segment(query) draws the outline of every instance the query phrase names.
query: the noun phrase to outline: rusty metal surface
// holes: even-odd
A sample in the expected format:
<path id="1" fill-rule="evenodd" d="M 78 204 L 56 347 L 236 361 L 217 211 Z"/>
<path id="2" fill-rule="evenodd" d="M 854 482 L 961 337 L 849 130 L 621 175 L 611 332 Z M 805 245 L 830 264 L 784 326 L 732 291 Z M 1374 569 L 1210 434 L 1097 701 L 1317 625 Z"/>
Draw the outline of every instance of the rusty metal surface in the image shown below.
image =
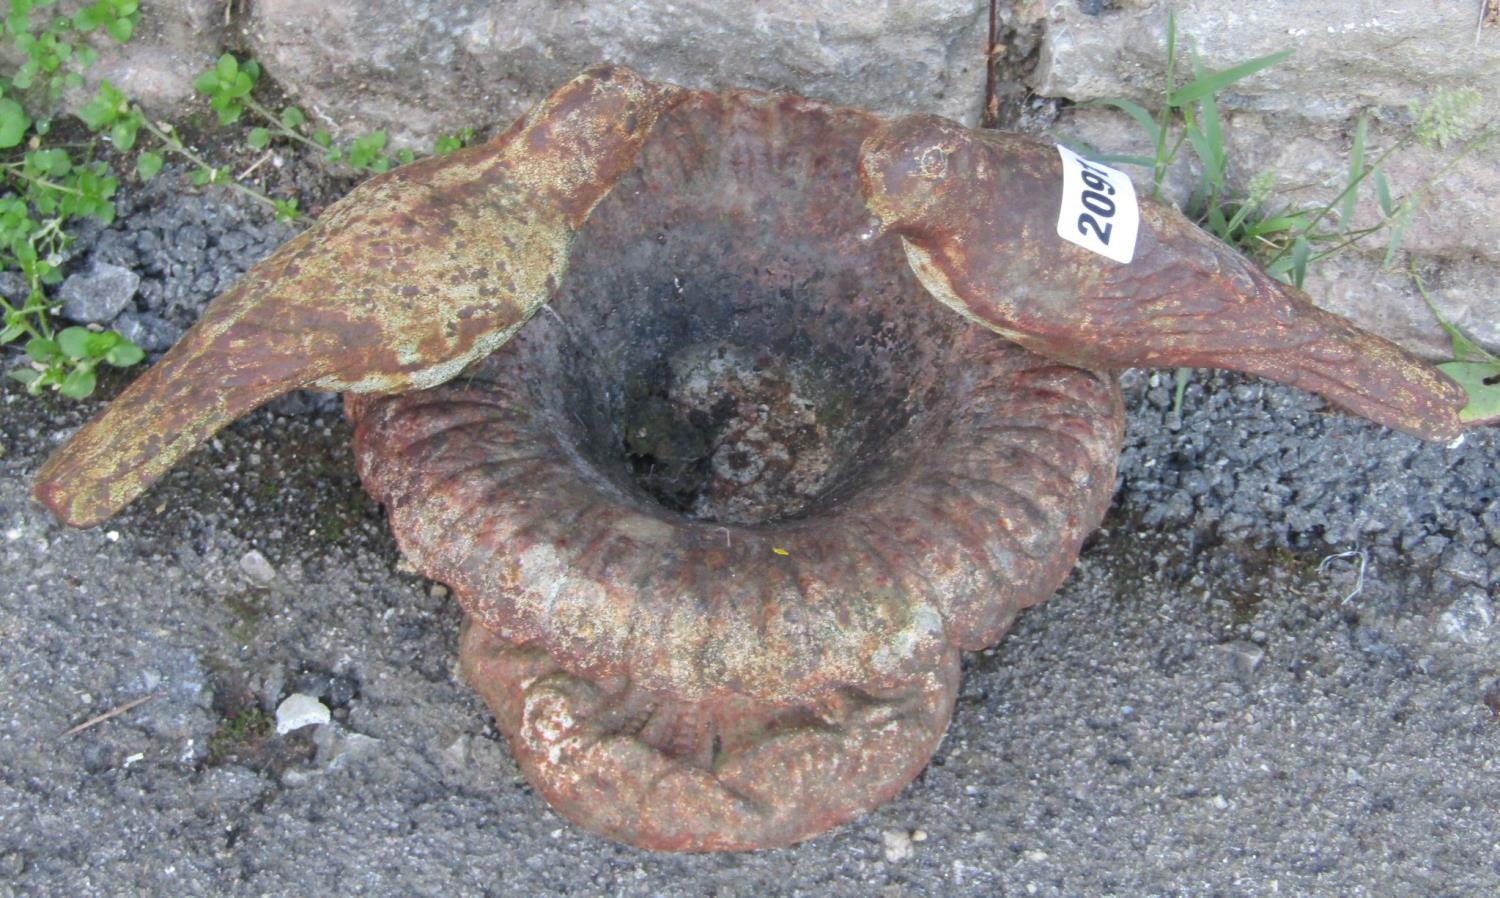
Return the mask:
<path id="1" fill-rule="evenodd" d="M 35 478 L 35 493 L 60 519 L 74 526 L 93 526 L 118 511 L 185 455 L 234 419 L 282 393 L 298 388 L 390 392 L 438 384 L 505 341 L 551 295 L 565 268 L 573 233 L 625 170 L 661 112 L 685 95 L 675 87 L 646 82 L 624 68 L 598 67 L 562 87 L 503 135 L 484 145 L 414 163 L 373 178 L 342 199 L 312 227 L 279 249 L 208 306 L 202 318 L 163 358 L 51 456 Z"/>
<path id="2" fill-rule="evenodd" d="M 562 814 L 595 831 L 651 849 L 708 850 L 771 847 L 807 838 L 885 800 L 918 773 L 937 744 L 953 701 L 959 651 L 993 644 L 1021 609 L 1052 593 L 1109 503 L 1124 417 L 1112 378 L 1035 356 L 930 302 L 893 236 L 871 241 L 855 171 L 859 147 L 879 120 L 795 99 L 748 93 L 697 93 L 665 113 L 631 169 L 582 229 L 557 299 L 508 344 L 447 384 L 424 392 L 348 399 L 361 478 L 386 508 L 403 553 L 425 574 L 450 585 L 472 620 L 461 653 L 467 677 L 491 706 L 529 778 Z"/>
<path id="3" fill-rule="evenodd" d="M 1356 414 L 1425 439 L 1448 441 L 1462 433 L 1459 415 L 1467 400 L 1463 390 L 1426 362 L 1314 305 L 1305 294 L 1276 280 L 1169 207 L 1143 198 L 1135 260 L 1123 265 L 1061 239 L 1056 232 L 1063 167 L 1055 147 L 1021 135 L 975 131 L 935 116 L 914 116 L 889 123 L 862 150 L 861 175 L 871 211 L 905 240 L 913 265 L 932 294 L 961 313 L 1048 357 L 1087 367 L 1211 367 L 1243 371 L 1309 390 Z"/>
<path id="4" fill-rule="evenodd" d="M 548 653 L 534 646 L 516 646 L 470 621 L 461 638 L 460 658 L 464 673 L 494 712 L 525 775 L 560 814 L 595 833 L 658 850 L 693 851 L 753 850 L 790 844 L 819 834 L 889 800 L 925 767 L 947 727 L 959 681 L 959 657 L 954 651 L 900 689 L 877 693 L 851 688 L 827 691 L 794 705 L 770 705 L 745 698 L 692 703 L 642 690 L 625 677 L 590 679 L 571 674 Z"/>

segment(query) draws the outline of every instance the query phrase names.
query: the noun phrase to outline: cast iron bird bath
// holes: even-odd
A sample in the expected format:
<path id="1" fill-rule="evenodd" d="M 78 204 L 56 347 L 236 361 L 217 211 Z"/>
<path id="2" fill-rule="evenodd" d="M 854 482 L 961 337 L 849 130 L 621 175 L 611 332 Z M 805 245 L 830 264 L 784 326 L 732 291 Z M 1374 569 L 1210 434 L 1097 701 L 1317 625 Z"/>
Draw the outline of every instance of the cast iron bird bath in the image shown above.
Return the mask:
<path id="1" fill-rule="evenodd" d="M 491 144 L 396 171 L 364 185 L 214 303 L 183 341 L 43 466 L 35 491 L 64 521 L 87 526 L 114 513 L 185 452 L 251 406 L 299 385 L 345 390 L 361 478 L 386 509 L 402 552 L 423 573 L 452 587 L 468 617 L 459 652 L 465 676 L 490 706 L 528 778 L 560 813 L 593 831 L 646 848 L 702 851 L 772 847 L 811 837 L 887 800 L 922 770 L 943 734 L 956 694 L 960 652 L 996 643 L 1019 611 L 1055 590 L 1109 502 L 1124 416 L 1108 367 L 1119 355 L 1109 316 L 1045 324 L 1043 341 L 1003 315 L 1033 284 L 1090 297 L 1114 283 L 1124 306 L 1164 284 L 1253 309 L 1255 299 L 1305 300 L 1255 277 L 1234 253 L 1179 229 L 1173 212 L 1145 203 L 1138 278 L 1050 233 L 1060 187 L 1025 186 L 1007 213 L 989 207 L 933 217 L 951 188 L 990 190 L 1006 164 L 1022 179 L 1060 180 L 1056 148 L 1019 138 L 977 162 L 962 155 L 964 141 L 991 141 L 938 119 L 896 122 L 778 94 L 689 91 L 602 67 L 584 72 Z M 1400 382 L 1402 390 L 1359 391 L 1355 409 L 1429 437 L 1457 432 L 1461 395 L 1420 362 L 1377 340 L 1380 354 L 1351 364 L 1339 382 Z M 1024 277 L 997 284 L 982 257 L 991 236 L 1025 256 Z M 1373 339 L 1320 312 L 1316 340 Z M 1222 362 L 1260 358 L 1242 342 Z M 1149 344 L 1153 335 L 1132 321 L 1129 339 Z"/>

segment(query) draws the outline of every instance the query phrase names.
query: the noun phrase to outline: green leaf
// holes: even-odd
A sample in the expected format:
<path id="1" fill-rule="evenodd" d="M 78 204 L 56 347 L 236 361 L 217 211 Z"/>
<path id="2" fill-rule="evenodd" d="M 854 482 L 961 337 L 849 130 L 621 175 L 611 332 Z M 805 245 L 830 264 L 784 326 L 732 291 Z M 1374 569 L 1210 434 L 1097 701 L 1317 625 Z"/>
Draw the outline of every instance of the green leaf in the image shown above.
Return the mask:
<path id="1" fill-rule="evenodd" d="M 1170 103 L 1173 107 L 1183 107 L 1206 96 L 1210 96 L 1248 76 L 1278 63 L 1292 54 L 1292 49 L 1286 49 L 1245 62 L 1217 72 L 1211 72 L 1197 77 L 1186 85 L 1171 92 Z"/>
<path id="2" fill-rule="evenodd" d="M 126 153 L 134 147 L 140 122 L 134 118 L 126 118 L 113 124 L 110 133 L 111 141 L 117 149 Z"/>
<path id="3" fill-rule="evenodd" d="M 153 152 L 144 151 L 139 154 L 136 167 L 139 178 L 143 181 L 149 181 L 159 173 L 163 165 L 163 157 Z"/>
<path id="4" fill-rule="evenodd" d="M 294 129 L 301 125 L 305 122 L 305 116 L 299 108 L 294 106 L 289 106 L 282 110 L 280 117 L 281 124 L 289 130 Z"/>
<path id="5" fill-rule="evenodd" d="M 263 127 L 255 127 L 249 133 L 246 139 L 247 145 L 254 149 L 260 150 L 269 145 L 271 138 L 269 130 Z"/>
<path id="6" fill-rule="evenodd" d="M 230 53 L 225 52 L 217 61 L 214 72 L 219 83 L 232 83 L 239 71 L 239 65 L 237 59 Z"/>
<path id="7" fill-rule="evenodd" d="M 1301 215 L 1267 217 L 1258 222 L 1253 222 L 1246 226 L 1248 236 L 1261 236 L 1286 231 L 1301 230 L 1307 227 L 1307 219 Z"/>
<path id="8" fill-rule="evenodd" d="M 1493 363 L 1498 362 L 1495 358 L 1468 338 L 1461 330 L 1449 322 L 1437 306 L 1436 302 L 1427 289 L 1424 281 L 1413 266 L 1411 273 L 1413 281 L 1425 303 L 1440 327 L 1450 339 L 1452 361 L 1467 361 L 1476 359 Z"/>
<path id="9" fill-rule="evenodd" d="M 24 140 L 32 122 L 18 102 L 8 98 L 0 98 L 0 150 L 17 146 Z"/>
<path id="10" fill-rule="evenodd" d="M 72 21 L 73 26 L 80 31 L 90 31 L 101 25 L 103 12 L 96 6 L 81 9 L 74 14 Z"/>
<path id="11" fill-rule="evenodd" d="M 321 129 L 316 129 L 313 133 L 311 138 L 317 145 L 326 149 L 330 148 L 332 143 L 332 139 L 330 134 L 327 130 Z"/>
<path id="12" fill-rule="evenodd" d="M 1190 130 L 1190 140 L 1195 132 L 1202 137 L 1193 141 L 1194 148 L 1204 166 L 1203 179 L 1211 195 L 1216 196 L 1224 191 L 1227 161 L 1227 155 L 1223 143 L 1221 126 L 1214 95 L 1210 92 L 1199 100 L 1200 127 Z M 1201 60 L 1194 50 L 1190 55 L 1195 75 L 1202 78 L 1204 71 Z"/>
<path id="13" fill-rule="evenodd" d="M 79 366 L 68 373 L 59 387 L 59 392 L 70 398 L 77 399 L 85 398 L 93 393 L 96 385 L 96 377 L 91 366 Z"/>
<path id="14" fill-rule="evenodd" d="M 120 337 L 120 342 L 109 349 L 104 356 L 105 361 L 116 367 L 128 367 L 136 364 L 144 359 L 144 351 L 138 346 L 130 341 Z"/>
<path id="15" fill-rule="evenodd" d="M 1293 285 L 1301 289 L 1305 282 L 1307 265 L 1311 254 L 1311 245 L 1305 236 L 1298 236 L 1294 241 L 1292 247 L 1290 273 Z"/>
<path id="16" fill-rule="evenodd" d="M 1358 193 L 1355 187 L 1364 177 L 1364 149 L 1367 131 L 1367 116 L 1362 114 L 1359 119 L 1350 152 L 1350 160 L 1346 191 L 1340 209 L 1339 233 L 1346 233 L 1354 214 Z"/>
<path id="17" fill-rule="evenodd" d="M 1383 172 L 1377 168 L 1372 171 L 1379 207 L 1384 215 L 1389 216 L 1394 212 L 1394 206 L 1388 182 Z"/>
<path id="18" fill-rule="evenodd" d="M 219 84 L 219 79 L 215 70 L 209 70 L 200 74 L 194 79 L 193 86 L 198 92 L 206 94 L 212 94 L 216 92 Z"/>
<path id="19" fill-rule="evenodd" d="M 42 337 L 36 337 L 27 342 L 25 350 L 28 357 L 33 361 L 44 364 L 50 363 L 59 356 L 60 352 L 56 341 Z"/>
<path id="20" fill-rule="evenodd" d="M 19 368 L 7 372 L 7 376 L 26 385 L 30 388 L 42 375 L 42 373 L 32 368 Z"/>
<path id="21" fill-rule="evenodd" d="M 1469 404 L 1459 413 L 1460 420 L 1466 422 L 1488 419 L 1500 416 L 1500 363 L 1486 362 L 1455 361 L 1438 364 L 1437 368 L 1464 388 L 1469 398 Z"/>
<path id="22" fill-rule="evenodd" d="M 91 344 L 97 335 L 84 327 L 73 326 L 64 329 L 56 335 L 56 344 L 64 355 L 74 360 L 89 358 L 97 353 L 91 352 Z"/>
<path id="23" fill-rule="evenodd" d="M 1120 110 L 1139 124 L 1154 144 L 1162 127 L 1147 109 L 1138 104 L 1126 99 L 1101 99 L 1096 101 L 1091 101 L 1090 105 L 1101 105 L 1112 106 Z"/>
<path id="24" fill-rule="evenodd" d="M 134 22 L 128 18 L 116 18 L 105 23 L 104 28 L 107 34 L 117 42 L 123 44 L 129 41 L 134 29 Z"/>
<path id="25" fill-rule="evenodd" d="M 1397 211 L 1391 220 L 1391 229 L 1386 253 L 1382 265 L 1387 267 L 1392 264 L 1403 240 L 1406 231 L 1417 207 L 1417 202 L 1411 197 L 1406 197 L 1401 203 Z"/>
<path id="26" fill-rule="evenodd" d="M 63 177 L 72 170 L 72 161 L 67 151 L 61 148 L 32 151 L 26 155 L 27 165 L 47 176 L 56 178 Z"/>

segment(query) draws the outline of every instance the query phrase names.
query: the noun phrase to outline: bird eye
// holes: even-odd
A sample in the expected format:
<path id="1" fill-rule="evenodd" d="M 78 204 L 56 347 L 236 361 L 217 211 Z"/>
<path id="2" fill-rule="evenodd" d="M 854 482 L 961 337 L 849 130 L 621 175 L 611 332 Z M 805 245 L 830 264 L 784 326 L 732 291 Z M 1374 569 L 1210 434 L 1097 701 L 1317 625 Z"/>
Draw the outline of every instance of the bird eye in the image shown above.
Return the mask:
<path id="1" fill-rule="evenodd" d="M 929 180 L 936 180 L 944 177 L 948 174 L 949 164 L 949 153 L 944 147 L 930 147 L 921 154 L 917 171 L 920 176 Z"/>

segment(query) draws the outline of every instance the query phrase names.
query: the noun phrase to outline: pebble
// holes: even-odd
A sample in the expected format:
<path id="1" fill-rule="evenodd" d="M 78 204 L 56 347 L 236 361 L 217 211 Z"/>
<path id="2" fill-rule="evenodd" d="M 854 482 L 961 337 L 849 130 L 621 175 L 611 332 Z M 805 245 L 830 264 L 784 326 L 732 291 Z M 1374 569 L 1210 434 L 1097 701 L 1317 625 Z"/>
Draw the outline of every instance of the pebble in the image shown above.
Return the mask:
<path id="1" fill-rule="evenodd" d="M 381 740 L 364 734 L 344 731 L 340 726 L 322 726 L 315 732 L 314 741 L 317 748 L 317 762 L 330 771 L 337 770 L 373 754 L 381 744 Z"/>
<path id="2" fill-rule="evenodd" d="M 1488 643 L 1492 636 L 1490 630 L 1494 622 L 1494 608 L 1483 590 L 1473 586 L 1465 589 L 1451 606 L 1440 615 L 1438 623 L 1440 632 L 1450 640 L 1476 646 Z"/>
<path id="3" fill-rule="evenodd" d="M 898 830 L 886 830 L 881 833 L 885 860 L 891 863 L 898 863 L 910 859 L 914 854 L 913 840 L 909 832 Z"/>
<path id="4" fill-rule="evenodd" d="M 328 707 L 315 697 L 302 693 L 293 693 L 280 703 L 276 710 L 276 731 L 278 735 L 284 735 L 306 726 L 328 724 L 331 719 L 331 713 Z"/>
<path id="5" fill-rule="evenodd" d="M 1249 640 L 1237 640 L 1221 646 L 1225 659 L 1233 672 L 1238 676 L 1244 677 L 1254 673 L 1264 661 L 1266 653 L 1262 647 Z"/>
<path id="6" fill-rule="evenodd" d="M 260 551 L 253 549 L 244 554 L 239 561 L 239 568 L 249 579 L 258 584 L 268 584 L 276 579 L 276 570 Z"/>
<path id="7" fill-rule="evenodd" d="M 113 329 L 149 353 L 161 352 L 167 349 L 181 336 L 182 330 L 152 313 L 135 313 L 127 311 L 120 314 L 113 322 Z"/>
<path id="8" fill-rule="evenodd" d="M 58 289 L 57 296 L 61 302 L 63 315 L 74 321 L 88 323 L 111 321 L 130 304 L 141 282 L 140 276 L 130 269 L 105 262 L 96 262 L 88 272 L 69 275 Z"/>
<path id="9" fill-rule="evenodd" d="M 29 293 L 29 288 L 27 282 L 18 272 L 7 270 L 0 273 L 0 295 L 13 304 L 23 304 Z"/>

